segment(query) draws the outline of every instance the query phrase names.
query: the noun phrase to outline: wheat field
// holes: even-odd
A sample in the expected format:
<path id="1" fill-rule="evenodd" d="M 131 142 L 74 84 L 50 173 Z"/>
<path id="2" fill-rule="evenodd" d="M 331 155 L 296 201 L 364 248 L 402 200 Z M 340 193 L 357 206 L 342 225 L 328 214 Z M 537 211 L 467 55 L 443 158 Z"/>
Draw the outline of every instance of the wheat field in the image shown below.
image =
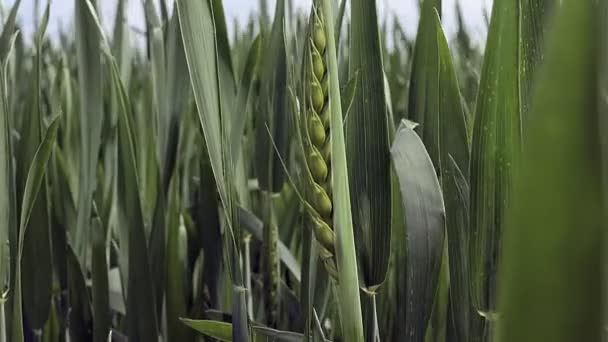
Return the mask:
<path id="1" fill-rule="evenodd" d="M 478 47 L 464 23 L 468 14 L 457 8 L 457 33 L 448 39 L 444 33 L 442 0 L 421 0 L 416 37 L 407 36 L 400 20 L 379 17 L 377 0 L 314 0 L 306 13 L 296 9 L 291 0 L 277 0 L 274 8 L 259 0 L 260 11 L 243 24 L 227 23 L 222 0 L 141 1 L 145 15 L 145 30 L 132 30 L 127 0 L 118 0 L 112 28 L 102 26 L 97 8 L 102 0 L 73 0 L 72 29 L 53 36 L 46 31 L 55 3 L 42 1 L 33 37 L 25 37 L 19 22 L 21 0 L 0 14 L 0 342 L 210 341 L 479 342 L 608 342 L 608 90 L 608 3 L 604 0 L 493 0 L 486 43 Z"/>

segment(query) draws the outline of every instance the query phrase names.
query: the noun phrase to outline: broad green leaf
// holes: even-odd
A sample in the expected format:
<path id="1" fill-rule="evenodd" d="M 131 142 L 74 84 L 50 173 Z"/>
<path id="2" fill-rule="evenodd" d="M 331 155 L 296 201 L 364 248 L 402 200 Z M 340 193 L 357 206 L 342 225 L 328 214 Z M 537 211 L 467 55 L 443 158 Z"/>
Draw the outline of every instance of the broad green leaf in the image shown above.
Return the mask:
<path id="1" fill-rule="evenodd" d="M 283 187 L 285 175 L 280 158 L 287 158 L 289 144 L 287 102 L 287 56 L 285 38 L 285 0 L 277 0 L 274 19 L 269 39 L 265 43 L 265 51 L 270 52 L 261 67 L 260 82 L 261 87 L 256 109 L 259 116 L 255 118 L 255 171 L 262 194 L 260 206 L 261 217 L 264 224 L 263 255 L 263 281 L 266 324 L 271 327 L 277 327 L 282 314 L 280 304 L 280 266 L 278 252 L 279 234 L 274 205 L 272 201 L 272 193 L 279 193 Z"/>
<path id="2" fill-rule="evenodd" d="M 171 118 L 169 124 L 170 126 L 167 149 L 165 152 L 164 163 L 161 167 L 162 175 L 162 189 L 167 193 L 171 175 L 174 170 L 178 157 L 178 153 L 177 148 L 179 140 L 179 131 L 180 119 L 188 104 L 191 99 L 191 86 L 189 82 L 188 66 L 186 61 L 181 31 L 177 9 L 174 7 L 174 12 L 169 23 L 169 29 L 166 46 L 167 74 L 167 82 L 169 91 L 168 106 L 169 114 Z"/>
<path id="3" fill-rule="evenodd" d="M 506 210 L 511 197 L 513 178 L 513 164 L 518 162 L 522 142 L 525 138 L 526 126 L 529 97 L 532 90 L 537 67 L 542 59 L 543 28 L 553 6 L 554 0 L 531 0 L 503 1 L 494 2 L 476 108 L 470 169 L 471 175 L 471 224 L 472 234 L 469 248 L 472 277 L 472 299 L 477 310 L 483 313 L 489 313 L 496 308 L 496 277 Z"/>
<path id="4" fill-rule="evenodd" d="M 448 322 L 449 299 L 449 268 L 448 261 L 447 240 L 444 241 L 444 249 L 442 255 L 442 260 L 439 273 L 438 281 L 433 308 L 430 319 L 427 325 L 425 337 L 425 341 L 446 341 L 446 336 L 450 336 L 450 338 L 454 338 L 453 336 L 449 335 L 447 330 L 449 321 Z"/>
<path id="5" fill-rule="evenodd" d="M 171 119 L 168 108 L 168 98 L 167 77 L 168 79 L 165 51 L 165 44 L 163 34 L 161 27 L 156 27 L 152 28 L 151 41 L 152 84 L 154 92 L 154 109 L 156 117 L 156 143 L 157 147 L 156 162 L 161 168 L 166 162 L 166 154 L 169 144 L 169 131 L 171 128 Z"/>
<path id="6" fill-rule="evenodd" d="M 232 181 L 233 165 L 230 161 L 229 150 L 224 143 L 229 133 L 228 124 L 222 121 L 222 109 L 220 99 L 220 81 L 217 42 L 214 34 L 215 30 L 214 16 L 210 0 L 203 2 L 178 0 L 177 4 L 185 52 L 193 91 L 211 165 L 225 215 L 227 232 L 224 236 L 223 242 L 226 249 L 226 264 L 233 283 L 233 311 L 235 328 L 233 332 L 237 340 L 247 340 L 249 335 L 245 295 L 243 289 L 243 281 L 240 266 L 240 247 L 236 241 L 240 241 L 240 230 L 234 203 L 236 194 Z"/>
<path id="7" fill-rule="evenodd" d="M 404 306 L 406 311 L 405 335 L 413 341 L 423 341 L 435 299 L 438 283 L 444 247 L 445 229 L 445 210 L 440 186 L 430 157 L 426 151 L 421 140 L 415 132 L 402 122 L 398 129 L 391 151 L 393 166 L 397 175 L 402 197 L 406 230 L 406 284 L 399 284 L 406 287 L 406 297 L 403 303 L 397 304 Z"/>
<path id="8" fill-rule="evenodd" d="M 93 193 L 96 187 L 96 178 L 97 158 L 101 140 L 101 132 L 103 121 L 103 111 L 102 96 L 103 92 L 102 81 L 103 77 L 102 72 L 100 43 L 100 36 L 97 26 L 87 3 L 95 9 L 96 0 L 76 0 L 75 7 L 76 51 L 78 63 L 79 104 L 80 140 L 80 155 L 78 205 L 77 204 L 78 216 L 76 226 L 72 228 L 71 237 L 79 260 L 83 261 L 87 254 L 87 246 L 90 239 L 90 218 Z"/>
<path id="9" fill-rule="evenodd" d="M 261 63 L 262 49 L 263 44 L 261 36 L 258 35 L 249 49 L 242 74 L 240 80 L 240 85 L 238 90 L 237 101 L 235 108 L 235 113 L 231 127 L 230 145 L 232 146 L 231 151 L 231 155 L 235 163 L 241 157 L 243 141 L 242 140 L 247 119 L 247 109 L 253 90 L 254 81 L 257 77 L 259 67 Z"/>
<path id="10" fill-rule="evenodd" d="M 446 226 L 447 230 L 450 276 L 450 309 L 449 316 L 452 321 L 447 323 L 452 325 L 454 341 L 479 341 L 483 335 L 483 328 L 482 319 L 473 308 L 469 286 L 470 273 L 467 256 L 468 252 L 469 206 L 469 196 L 470 190 L 468 182 L 454 159 L 450 155 L 448 164 L 444 166 L 442 185 L 446 210 Z"/>
<path id="11" fill-rule="evenodd" d="M 155 18 L 149 21 L 149 25 L 152 32 L 149 37 L 152 69 L 153 110 L 155 114 L 156 129 L 148 130 L 156 134 L 148 134 L 146 166 L 139 168 L 143 171 L 141 179 L 142 183 L 142 193 L 141 197 L 144 203 L 144 207 L 151 209 L 143 211 L 151 214 L 151 228 L 149 236 L 150 266 L 157 271 L 152 273 L 152 279 L 154 283 L 155 298 L 159 298 L 157 305 L 158 318 L 162 316 L 162 306 L 160 299 L 164 296 L 165 286 L 166 223 L 167 185 L 163 183 L 172 171 L 174 165 L 167 165 L 174 162 L 173 156 L 177 145 L 177 140 L 175 136 L 177 128 L 177 121 L 171 114 L 168 107 L 170 94 L 167 82 L 168 78 L 164 34 L 160 21 L 156 16 L 153 2 L 147 1 L 148 18 Z M 151 147 L 156 147 L 156 151 L 152 151 Z"/>
<path id="12" fill-rule="evenodd" d="M 50 310 L 52 283 L 52 258 L 51 254 L 50 233 L 49 204 L 47 200 L 47 184 L 45 176 L 42 182 L 40 193 L 35 202 L 30 221 L 28 225 L 23 247 L 22 271 L 22 280 L 24 313 L 29 325 L 34 329 L 42 329 L 47 319 Z M 49 18 L 50 8 L 48 3 L 35 36 L 35 43 L 36 49 L 34 67 L 35 72 L 32 90 L 32 108 L 31 113 L 23 128 L 22 137 L 23 141 L 18 152 L 17 167 L 18 197 L 22 194 L 26 181 L 25 177 L 36 153 L 36 149 L 42 141 L 43 128 L 43 122 L 45 118 L 42 89 L 43 74 L 42 65 L 42 44 Z"/>
<path id="13" fill-rule="evenodd" d="M 333 216 L 335 233 L 336 253 L 336 260 L 338 272 L 339 305 L 340 319 L 342 331 L 345 340 L 355 342 L 362 342 L 364 337 L 362 320 L 361 303 L 359 296 L 359 280 L 350 194 L 348 176 L 348 170 L 345 140 L 343 126 L 343 116 L 338 75 L 337 52 L 334 32 L 335 32 L 333 20 L 325 20 L 327 45 L 326 55 L 328 70 L 329 83 L 328 87 L 330 112 L 331 142 L 331 157 L 333 188 Z M 323 18 L 334 18 L 332 4 L 328 1 L 316 1 Z"/>
<path id="14" fill-rule="evenodd" d="M 604 286 L 602 272 L 603 268 L 605 225 L 605 199 L 602 193 L 602 158 L 598 123 L 602 120 L 598 105 L 600 14 L 600 2 L 568 0 L 562 2 L 548 40 L 545 63 L 541 69 L 530 109 L 529 124 L 522 161 L 518 166 L 515 181 L 515 188 L 507 218 L 500 282 L 498 341 L 600 341 L 606 323 L 602 319 Z M 562 89 L 567 84 L 568 92 Z"/>
<path id="15" fill-rule="evenodd" d="M 363 282 L 362 286 L 373 292 L 383 283 L 387 272 L 390 253 L 391 225 L 391 209 L 390 148 L 388 122 L 389 116 L 385 95 L 383 64 L 376 9 L 376 1 L 362 0 L 352 0 L 351 5 L 352 22 L 350 36 L 350 53 L 349 76 L 357 79 L 357 84 L 345 129 L 351 203 L 353 210 L 353 225 L 361 275 Z"/>
<path id="16" fill-rule="evenodd" d="M 132 67 L 131 58 L 133 53 L 133 49 L 130 45 L 131 42 L 130 37 L 130 29 L 128 25 L 127 13 L 126 8 L 128 4 L 128 0 L 117 0 L 116 15 L 114 23 L 113 40 L 113 44 L 112 48 L 113 54 L 116 58 L 121 72 L 121 78 L 126 86 L 129 86 Z"/>
<path id="17" fill-rule="evenodd" d="M 220 100 L 222 101 L 223 110 L 231 112 L 234 110 L 233 105 L 234 101 L 227 94 L 235 95 L 236 89 L 236 85 L 235 74 L 232 59 L 223 5 L 222 4 L 223 0 L 211 0 L 212 9 L 214 20 L 217 50 L 220 76 L 220 80 L 222 88 L 221 90 L 223 95 Z"/>
<path id="18" fill-rule="evenodd" d="M 32 161 L 27 176 L 22 200 L 19 226 L 18 249 L 15 262 L 16 264 L 13 307 L 12 326 L 12 341 L 19 342 L 24 341 L 23 330 L 23 324 L 22 319 L 23 315 L 22 270 L 22 259 L 26 234 L 26 230 L 40 190 L 43 184 L 46 172 L 46 167 L 54 146 L 60 121 L 55 117 L 52 121 L 44 136 Z M 31 270 L 24 270 L 28 272 Z"/>
<path id="19" fill-rule="evenodd" d="M 228 208 L 228 195 L 224 172 L 224 162 L 222 150 L 223 133 L 220 117 L 219 87 L 217 54 L 214 33 L 214 21 L 209 2 L 211 0 L 194 2 L 190 1 L 178 0 L 177 4 L 186 58 L 188 65 L 192 87 L 198 110 L 199 117 L 214 175 L 222 203 L 225 209 Z"/>
<path id="20" fill-rule="evenodd" d="M 93 340 L 92 332 L 93 318 L 84 276 L 82 272 L 82 268 L 78 260 L 72 247 L 68 246 L 66 257 L 67 269 L 68 291 L 68 301 L 70 309 L 68 317 L 69 323 L 68 327 L 70 340 L 76 342 L 84 342 Z"/>
<path id="21" fill-rule="evenodd" d="M 420 124 L 419 133 L 437 170 L 440 166 L 439 159 L 439 110 L 438 105 L 439 97 L 438 88 L 439 64 L 437 48 L 436 29 L 433 16 L 436 10 L 441 16 L 442 5 L 440 0 L 424 0 L 421 4 L 421 18 L 419 23 L 414 52 L 410 80 L 408 108 L 407 118 Z"/>
<path id="22" fill-rule="evenodd" d="M 407 297 L 407 286 L 402 285 L 407 283 L 407 250 L 403 247 L 403 243 L 406 239 L 407 233 L 405 223 L 405 218 L 403 202 L 398 178 L 394 168 L 392 168 L 391 177 L 391 194 L 392 198 L 391 209 L 391 224 L 392 228 L 391 241 L 391 255 L 389 265 L 389 269 L 383 290 L 379 292 L 377 300 L 378 302 L 378 315 L 380 334 L 381 340 L 394 340 L 402 335 L 403 324 L 406 320 L 406 306 L 399 303 L 406 303 Z M 396 133 L 396 130 L 393 124 L 389 131 L 392 141 Z M 404 118 L 407 128 L 414 129 Z"/>
<path id="23" fill-rule="evenodd" d="M 105 342 L 110 331 L 111 325 L 111 320 L 109 298 L 109 288 L 107 259 L 106 255 L 105 230 L 99 218 L 94 218 L 91 225 L 92 233 L 92 293 L 93 315 L 94 319 L 93 324 L 93 334 L 95 342 Z"/>
<path id="24" fill-rule="evenodd" d="M 255 335 L 256 341 L 265 340 L 270 340 L 278 342 L 299 342 L 303 341 L 304 336 L 302 334 L 288 331 L 282 331 L 261 326 L 255 326 L 255 324 L 252 328 Z"/>
<path id="25" fill-rule="evenodd" d="M 335 33 L 336 44 L 338 48 L 339 52 L 341 36 L 342 28 L 346 11 L 346 6 L 347 0 L 341 0 L 340 3 L 337 14 L 336 18 Z"/>
<path id="26" fill-rule="evenodd" d="M 210 300 L 211 307 L 219 307 L 219 296 L 221 289 L 220 281 L 221 277 L 222 258 L 223 250 L 220 221 L 220 217 L 218 212 L 219 202 L 215 193 L 207 190 L 216 188 L 214 177 L 208 159 L 200 162 L 198 175 L 200 179 L 195 205 L 196 210 L 193 215 L 198 232 L 197 239 L 205 254 L 203 269 L 202 280 L 209 290 Z"/>
<path id="27" fill-rule="evenodd" d="M 0 34 L 0 62 L 3 64 L 12 49 L 11 46 L 11 42 L 14 32 L 16 28 L 16 22 L 17 14 L 22 0 L 16 0 L 14 3 L 6 20 L 4 21 L 2 31 Z"/>
<path id="28" fill-rule="evenodd" d="M 600 116 L 599 123 L 600 131 L 603 132 L 608 128 L 608 63 L 600 63 L 599 70 L 600 74 L 599 89 L 600 96 L 599 109 Z M 600 55 L 600 60 L 608 58 L 608 32 L 608 20 L 601 20 L 600 29 L 603 34 L 600 34 L 600 44 L 601 48 Z M 602 151 L 602 166 L 603 170 L 608 170 L 608 134 L 600 135 Z M 608 254 L 604 253 L 603 261 L 604 259 L 603 278 L 604 284 L 608 283 Z M 602 2 L 600 5 L 600 15 L 604 18 L 608 18 L 608 3 Z M 603 317 L 605 323 L 608 318 L 608 296 L 604 296 L 604 308 Z M 608 198 L 608 181 L 604 178 L 602 191 L 604 199 Z M 608 201 L 604 200 L 604 214 L 608 213 Z M 608 339 L 608 331 L 604 329 L 603 340 Z M 604 247 L 608 242 L 608 235 L 604 235 Z"/>
<path id="29" fill-rule="evenodd" d="M 469 136 L 465 114 L 455 69 L 452 60 L 445 35 L 443 31 L 438 13 L 434 12 L 438 61 L 438 141 L 439 153 L 438 158 L 441 184 L 446 210 L 446 227 L 449 259 L 450 299 L 451 316 L 454 321 L 454 341 L 471 341 L 469 330 L 472 323 L 478 316 L 474 312 L 470 297 L 469 283 L 468 242 L 470 237 L 469 224 L 469 197 L 468 182 L 470 153 L 469 148 Z M 468 189 L 463 193 L 459 192 L 456 183 L 463 184 Z"/>
<path id="30" fill-rule="evenodd" d="M 205 335 L 222 341 L 231 342 L 232 341 L 232 324 L 227 322 L 208 320 L 194 320 L 181 318 L 180 320 L 189 327 Z M 298 333 L 273 329 L 263 326 L 255 325 L 252 327 L 254 335 L 254 341 L 268 341 L 270 340 L 280 342 L 299 342 L 303 340 L 303 335 Z"/>
<path id="31" fill-rule="evenodd" d="M 261 35 L 258 35 L 251 45 L 247 54 L 247 58 L 241 76 L 239 86 L 230 129 L 230 155 L 233 161 L 236 175 L 235 180 L 237 191 L 239 194 L 239 203 L 244 207 L 248 209 L 251 205 L 249 190 L 246 185 L 247 181 L 247 168 L 250 162 L 243 153 L 243 149 L 246 139 L 243 139 L 247 122 L 251 122 L 250 111 L 255 81 L 257 81 L 261 62 L 261 53 L 263 44 Z"/>
<path id="32" fill-rule="evenodd" d="M 316 248 L 318 247 L 313 241 L 314 237 L 311 229 L 303 232 L 301 241 L 303 250 L 302 257 L 302 265 L 303 269 L 301 282 L 302 286 L 300 293 L 300 304 L 302 308 L 304 328 L 303 331 L 305 336 L 304 341 L 308 342 L 311 335 L 312 329 L 314 296 L 315 294 L 315 286 L 318 270 L 318 261 Z"/>
<path id="33" fill-rule="evenodd" d="M 278 254 L 278 229 L 276 221 L 275 209 L 271 199 L 273 193 L 279 193 L 283 186 L 285 174 L 280 158 L 286 159 L 288 154 L 288 140 L 287 71 L 287 61 L 285 37 L 285 0 L 277 0 L 274 20 L 269 38 L 265 45 L 265 51 L 269 52 L 262 65 L 260 80 L 261 84 L 260 94 L 258 98 L 255 139 L 255 172 L 262 192 L 261 209 L 261 216 L 264 223 L 263 258 L 264 303 L 266 311 L 266 323 L 272 327 L 277 327 L 280 314 L 279 291 L 280 266 Z"/>
<path id="34" fill-rule="evenodd" d="M 518 157 L 521 143 L 521 114 L 519 86 L 518 22 L 519 8 L 518 1 L 498 0 L 494 2 L 477 102 L 474 127 L 470 168 L 471 182 L 471 235 L 469 249 L 469 263 L 471 267 L 471 285 L 473 304 L 478 311 L 485 312 L 495 309 L 495 275 L 506 208 L 511 196 L 513 172 L 513 164 Z"/>
<path id="35" fill-rule="evenodd" d="M 117 205 L 119 221 L 126 225 L 120 228 L 128 231 L 128 262 L 127 299 L 127 331 L 130 339 L 152 341 L 157 339 L 158 330 L 154 291 L 150 266 L 150 262 L 146 235 L 144 229 L 144 222 L 142 204 L 139 187 L 138 170 L 135 157 L 133 131 L 133 117 L 130 103 L 120 79 L 119 71 L 115 61 L 106 49 L 106 56 L 110 66 L 111 79 L 114 90 L 119 96 L 118 134 L 117 195 Z"/>
<path id="36" fill-rule="evenodd" d="M 465 114 L 455 69 L 449 49 L 447 40 L 442 29 L 439 15 L 435 10 L 432 14 L 434 20 L 436 35 L 436 49 L 438 61 L 437 107 L 438 111 L 437 141 L 439 150 L 438 159 L 441 177 L 443 177 L 444 169 L 449 169 L 449 156 L 454 159 L 466 178 L 468 180 L 469 157 L 470 159 L 469 144 L 469 133 L 467 129 Z"/>
<path id="37" fill-rule="evenodd" d="M 348 120 L 349 114 L 350 114 L 356 93 L 357 87 L 357 77 L 356 75 L 348 81 L 343 90 L 342 97 L 342 104 L 344 120 L 344 126 Z"/>
<path id="38" fill-rule="evenodd" d="M 0 227 L 0 288 L 4 291 L 9 284 L 10 262 L 11 248 L 9 242 L 9 236 L 11 231 L 15 233 L 17 225 L 17 218 L 14 182 L 13 156 L 11 140 L 11 130 L 9 117 L 8 98 L 9 93 L 7 87 L 6 75 L 7 69 L 4 62 L 0 60 L 0 195 Z M 8 56 L 12 48 L 12 43 L 8 48 Z M 2 330 L 0 334 L 6 334 L 6 330 Z"/>
<path id="39" fill-rule="evenodd" d="M 180 319 L 181 320 L 184 324 L 197 331 L 207 336 L 217 339 L 221 341 L 229 342 L 233 341 L 232 336 L 232 325 L 233 324 L 219 321 L 201 320 Z"/>
<path id="40" fill-rule="evenodd" d="M 179 321 L 179 317 L 182 317 L 187 314 L 187 290 L 186 284 L 188 272 L 186 268 L 187 264 L 182 251 L 187 246 L 186 241 L 187 236 L 184 225 L 181 221 L 179 202 L 178 182 L 174 181 L 170 191 L 167 218 L 167 248 L 166 271 L 167 275 L 166 280 L 166 304 L 167 326 L 167 341 L 188 341 L 192 340 L 191 332 Z"/>
<path id="41" fill-rule="evenodd" d="M 146 22 L 148 39 L 151 40 L 152 38 L 154 28 L 161 28 L 162 24 L 161 20 L 156 11 L 156 8 L 152 0 L 144 0 L 143 2 L 145 17 Z M 150 47 L 151 51 L 152 49 L 151 45 Z M 152 45 L 152 43 L 149 44 Z"/>
<path id="42" fill-rule="evenodd" d="M 275 17 L 269 39 L 265 42 L 264 51 L 268 52 L 261 65 L 260 76 L 261 88 L 257 106 L 256 131 L 256 158 L 255 162 L 256 174 L 261 189 L 274 193 L 280 192 L 284 183 L 285 174 L 280 159 L 288 160 L 288 122 L 287 89 L 288 75 L 284 28 L 285 24 L 285 0 L 278 0 L 275 12 Z"/>
<path id="43" fill-rule="evenodd" d="M 519 38 L 520 52 L 520 89 L 523 121 L 527 120 L 530 103 L 534 88 L 535 74 L 539 65 L 544 59 L 544 45 L 546 33 L 550 17 L 557 5 L 555 0 L 519 0 L 520 4 L 519 26 L 520 34 Z"/>

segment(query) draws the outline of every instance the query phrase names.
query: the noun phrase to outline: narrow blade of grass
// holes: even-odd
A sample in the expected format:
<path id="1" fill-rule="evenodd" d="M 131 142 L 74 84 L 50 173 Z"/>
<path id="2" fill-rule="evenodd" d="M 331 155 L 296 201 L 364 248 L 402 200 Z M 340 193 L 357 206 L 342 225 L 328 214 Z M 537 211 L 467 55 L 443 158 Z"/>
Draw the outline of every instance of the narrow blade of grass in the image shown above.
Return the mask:
<path id="1" fill-rule="evenodd" d="M 338 74 L 337 53 L 334 24 L 330 18 L 334 18 L 332 5 L 330 1 L 320 1 L 319 8 L 325 20 L 326 28 L 327 50 L 326 54 L 327 58 L 329 78 L 330 119 L 331 133 L 331 157 L 334 207 L 333 211 L 334 227 L 336 235 L 336 258 L 339 281 L 338 287 L 340 292 L 339 306 L 342 331 L 345 340 L 355 342 L 363 341 L 363 329 L 360 297 L 359 296 L 359 278 L 357 266 L 357 257 L 356 253 L 348 176 L 348 171 L 342 113 L 342 109 Z"/>
<path id="2" fill-rule="evenodd" d="M 23 194 L 19 226 L 18 249 L 17 253 L 15 277 L 15 282 L 12 318 L 12 341 L 21 342 L 24 340 L 23 329 L 23 311 L 22 266 L 21 264 L 27 227 L 41 187 L 43 183 L 46 172 L 46 166 L 54 146 L 60 121 L 55 117 L 51 123 L 34 156 L 30 167 L 28 173 Z"/>
<path id="3" fill-rule="evenodd" d="M 102 88 L 102 72 L 100 43 L 100 36 L 92 15 L 88 8 L 87 1 L 95 8 L 96 0 L 76 0 L 75 4 L 76 50 L 78 62 L 78 77 L 80 100 L 80 165 L 78 203 L 78 216 L 76 226 L 71 228 L 75 251 L 81 261 L 85 260 L 90 233 L 90 216 L 93 192 L 95 188 L 96 178 L 97 157 L 101 141 L 101 132 L 103 120 Z"/>
<path id="4" fill-rule="evenodd" d="M 269 38 L 265 45 L 265 51 L 269 52 L 263 61 L 261 68 L 261 87 L 258 106 L 260 116 L 256 121 L 256 173 L 261 189 L 275 193 L 280 192 L 285 180 L 284 170 L 279 158 L 288 159 L 288 147 L 287 76 L 287 62 L 284 26 L 285 0 L 278 0 L 275 14 L 275 18 Z M 276 145 L 276 151 L 272 144 Z"/>
<path id="5" fill-rule="evenodd" d="M 184 253 L 182 251 L 185 240 L 185 229 L 182 222 L 180 222 L 179 193 L 176 178 L 174 178 L 173 186 L 171 186 L 168 209 L 167 228 L 167 250 L 166 269 L 167 275 L 166 282 L 166 304 L 167 326 L 167 341 L 192 341 L 192 336 L 191 332 L 178 318 L 183 317 L 187 314 L 187 293 L 186 288 L 187 272 L 186 268 L 187 262 L 183 257 Z"/>
<path id="6" fill-rule="evenodd" d="M 127 331 L 130 339 L 152 341 L 158 339 L 158 323 L 156 313 L 156 302 L 152 280 L 149 254 L 146 235 L 144 229 L 144 221 L 139 186 L 138 174 L 134 148 L 133 129 L 133 119 L 130 103 L 120 79 L 119 72 L 114 59 L 107 55 L 110 66 L 112 85 L 115 91 L 119 95 L 118 136 L 118 144 L 117 202 L 118 214 L 125 226 L 119 228 L 128 230 L 128 269 L 127 294 Z"/>
<path id="7" fill-rule="evenodd" d="M 519 25 L 520 35 L 519 39 L 520 49 L 520 88 L 522 112 L 523 119 L 526 120 L 529 109 L 532 94 L 534 89 L 535 77 L 539 64 L 544 60 L 544 44 L 546 32 L 549 25 L 549 19 L 557 6 L 556 0 L 519 0 L 520 4 L 520 12 Z"/>
<path id="8" fill-rule="evenodd" d="M 233 324 L 219 321 L 204 320 L 200 320 L 180 319 L 184 324 L 197 331 L 207 336 L 220 340 L 220 341 L 231 342 L 233 341 L 232 325 Z"/>
<path id="9" fill-rule="evenodd" d="M 448 245 L 450 282 L 450 306 L 455 332 L 454 341 L 470 342 L 476 338 L 469 335 L 470 327 L 479 320 L 478 315 L 474 312 L 469 290 L 470 276 L 468 260 L 468 243 L 470 238 L 469 217 L 469 163 L 470 159 L 469 136 L 464 106 L 460 92 L 456 72 L 445 35 L 443 31 L 438 13 L 434 13 L 436 29 L 439 81 L 438 86 L 439 150 L 440 176 L 446 211 L 446 228 Z M 457 182 L 467 188 L 464 192 L 458 191 Z"/>
<path id="10" fill-rule="evenodd" d="M 70 340 L 77 341 L 93 341 L 92 330 L 93 318 L 84 276 L 81 265 L 79 263 L 72 247 L 68 246 L 66 257 L 67 265 L 68 295 L 68 300 L 70 309 L 68 318 L 70 322 L 68 327 Z"/>
<path id="11" fill-rule="evenodd" d="M 92 291 L 93 313 L 94 317 L 93 326 L 93 337 L 95 342 L 106 342 L 111 326 L 111 316 L 109 300 L 109 288 L 107 259 L 106 255 L 105 230 L 99 218 L 94 218 L 92 222 L 92 280 Z"/>
<path id="12" fill-rule="evenodd" d="M 35 202 L 30 221 L 28 225 L 23 247 L 22 272 L 23 299 L 24 313 L 29 325 L 35 330 L 42 329 L 47 319 L 50 310 L 52 279 L 52 262 L 50 239 L 50 229 L 49 206 L 47 196 L 48 188 L 45 176 L 39 194 Z M 22 134 L 23 139 L 17 160 L 17 173 L 24 176 L 17 177 L 19 196 L 26 181 L 23 177 L 27 174 L 25 170 L 29 169 L 36 153 L 36 149 L 42 141 L 43 128 L 45 116 L 42 83 L 43 79 L 42 52 L 42 45 L 45 34 L 50 12 L 48 3 L 35 36 L 36 51 L 34 64 L 33 101 L 31 115 L 24 126 Z"/>
<path id="13" fill-rule="evenodd" d="M 13 5 L 6 20 L 4 22 L 4 26 L 0 35 L 0 61 L 4 62 L 10 52 L 11 48 L 11 39 L 13 35 L 16 28 L 16 24 L 17 14 L 22 0 L 16 0 Z"/>
<path id="14" fill-rule="evenodd" d="M 421 17 L 416 38 L 410 81 L 408 108 L 408 119 L 420 124 L 418 131 L 436 168 L 440 169 L 439 158 L 439 133 L 438 102 L 439 98 L 438 87 L 439 64 L 436 39 L 436 27 L 433 16 L 436 10 L 441 16 L 441 0 L 423 0 L 421 7 Z"/>

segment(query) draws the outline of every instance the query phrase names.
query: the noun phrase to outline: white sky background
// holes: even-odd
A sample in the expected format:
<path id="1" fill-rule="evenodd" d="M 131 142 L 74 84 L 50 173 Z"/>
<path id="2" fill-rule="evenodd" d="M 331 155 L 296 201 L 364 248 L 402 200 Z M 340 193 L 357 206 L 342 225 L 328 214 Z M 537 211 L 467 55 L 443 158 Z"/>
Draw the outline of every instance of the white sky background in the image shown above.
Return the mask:
<path id="1" fill-rule="evenodd" d="M 483 45 L 486 37 L 486 27 L 484 19 L 484 12 L 490 13 L 492 0 L 443 0 L 443 15 L 444 27 L 448 36 L 452 36 L 456 28 L 456 20 L 455 7 L 458 2 L 462 7 L 467 27 L 477 44 Z M 377 0 L 380 18 L 385 18 L 387 14 L 395 14 L 410 37 L 414 37 L 417 29 L 418 17 L 417 0 Z M 74 0 L 53 0 L 51 6 L 51 16 L 48 30 L 50 34 L 56 33 L 61 27 L 67 31 L 72 25 Z M 235 19 L 244 24 L 250 15 L 258 11 L 258 0 L 223 0 L 229 31 L 233 30 L 231 23 Z M 33 29 L 35 0 L 22 0 L 19 12 L 19 19 L 27 38 L 32 36 Z M 144 28 L 144 23 L 141 0 L 129 0 L 129 21 L 133 27 Z M 101 16 L 105 27 L 109 29 L 113 22 L 116 0 L 99 0 L 97 4 L 101 4 Z M 307 13 L 310 7 L 311 0 L 293 0 L 295 5 Z M 16 0 L 0 0 L 3 6 L 9 8 Z M 273 12 L 275 0 L 269 0 L 270 16 Z M 41 13 L 46 4 L 46 0 L 40 0 Z M 170 4 L 174 0 L 167 0 Z"/>

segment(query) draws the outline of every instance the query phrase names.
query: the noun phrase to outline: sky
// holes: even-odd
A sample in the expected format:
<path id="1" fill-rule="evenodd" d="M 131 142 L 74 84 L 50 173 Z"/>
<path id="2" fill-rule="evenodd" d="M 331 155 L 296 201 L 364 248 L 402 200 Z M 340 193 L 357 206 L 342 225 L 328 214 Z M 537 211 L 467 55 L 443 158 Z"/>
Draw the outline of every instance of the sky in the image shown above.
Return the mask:
<path id="1" fill-rule="evenodd" d="M 482 45 L 485 40 L 486 32 L 484 13 L 490 13 L 492 0 L 443 0 L 443 15 L 444 27 L 449 38 L 454 34 L 456 27 L 455 7 L 457 3 L 462 7 L 466 24 L 476 43 Z M 412 37 L 416 34 L 418 19 L 417 0 L 376 0 L 381 18 L 394 14 L 399 19 L 407 34 Z M 73 15 L 74 0 L 53 0 L 51 6 L 51 15 L 48 30 L 50 34 L 56 33 L 60 28 L 69 29 Z M 258 12 L 258 0 L 223 0 L 226 15 L 229 23 L 236 19 L 243 24 L 252 13 Z M 31 37 L 33 30 L 35 0 L 22 0 L 19 16 L 26 37 Z M 141 29 L 144 25 L 141 0 L 129 0 L 129 18 L 131 26 Z M 100 0 L 102 22 L 106 28 L 111 27 L 117 0 Z M 306 11 L 310 8 L 311 0 L 293 0 L 295 5 L 299 8 Z M 0 0 L 3 7 L 9 8 L 16 0 Z M 273 7 L 276 0 L 269 0 L 269 5 Z M 47 0 L 40 0 L 40 4 L 45 5 Z M 174 0 L 166 0 L 171 4 Z"/>

